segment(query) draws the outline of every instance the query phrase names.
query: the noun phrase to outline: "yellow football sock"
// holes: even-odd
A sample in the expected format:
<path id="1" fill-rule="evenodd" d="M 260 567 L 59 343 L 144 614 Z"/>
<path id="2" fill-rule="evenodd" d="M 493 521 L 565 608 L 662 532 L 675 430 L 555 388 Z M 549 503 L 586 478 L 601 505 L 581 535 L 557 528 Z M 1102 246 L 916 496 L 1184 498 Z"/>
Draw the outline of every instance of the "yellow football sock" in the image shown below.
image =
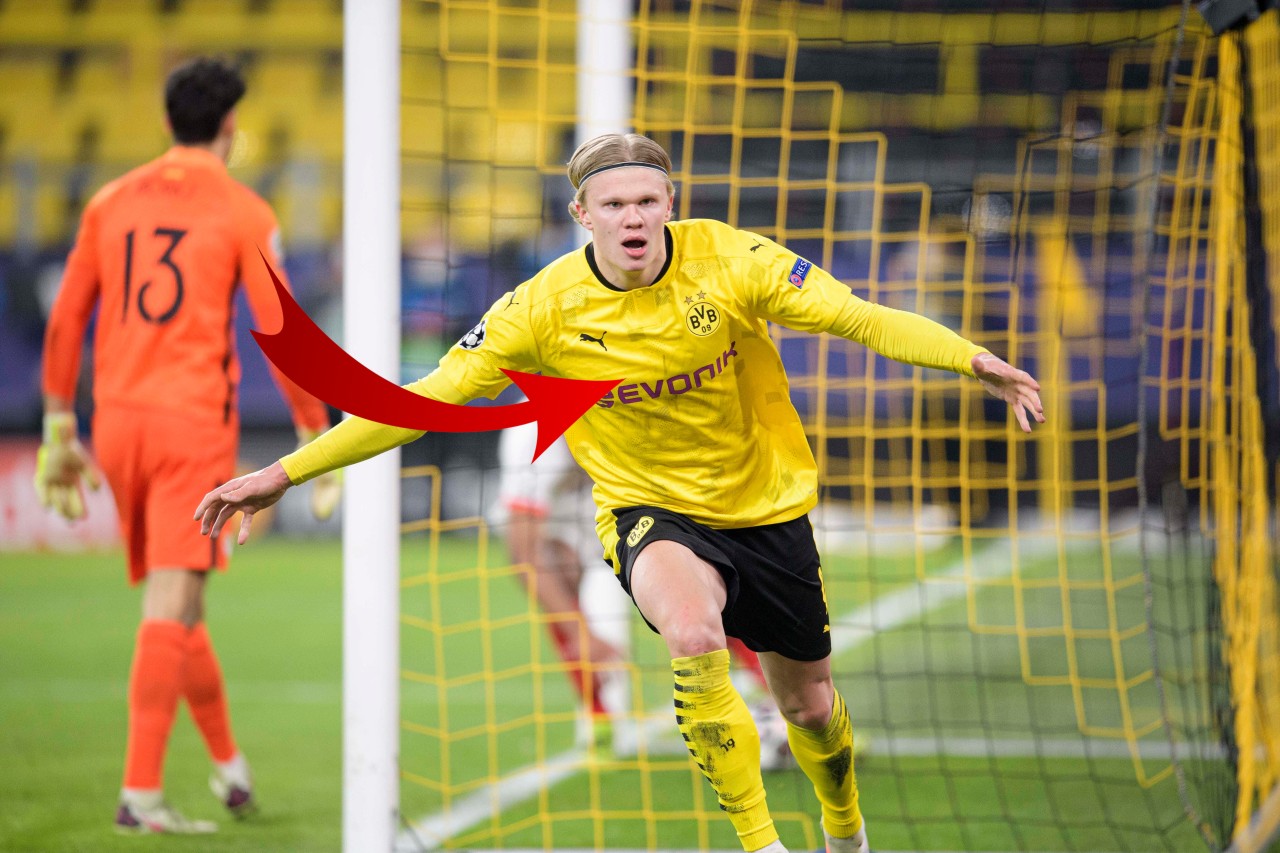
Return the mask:
<path id="1" fill-rule="evenodd" d="M 722 809 L 729 815 L 745 851 L 756 851 L 778 840 L 778 834 L 768 811 L 760 766 L 759 737 L 748 708 L 729 678 L 729 652 L 723 649 L 696 656 L 672 659 L 675 684 L 676 720 L 689 751 L 716 792 Z"/>
<path id="2" fill-rule="evenodd" d="M 835 692 L 831 718 L 825 728 L 819 731 L 811 731 L 797 727 L 788 722 L 788 741 L 798 764 L 811 781 L 822 808 L 823 827 L 833 836 L 842 838 L 854 835 L 861 827 L 863 822 L 858 803 L 858 794 L 853 762 L 853 740 L 851 724 L 843 698 Z"/>

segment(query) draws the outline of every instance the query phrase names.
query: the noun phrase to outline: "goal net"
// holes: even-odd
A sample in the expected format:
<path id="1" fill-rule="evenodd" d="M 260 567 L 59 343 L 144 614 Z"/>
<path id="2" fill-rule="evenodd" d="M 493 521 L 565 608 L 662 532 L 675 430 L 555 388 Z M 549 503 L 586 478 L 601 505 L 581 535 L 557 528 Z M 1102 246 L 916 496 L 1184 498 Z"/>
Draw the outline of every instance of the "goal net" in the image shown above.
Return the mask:
<path id="1" fill-rule="evenodd" d="M 820 471 L 821 502 L 813 514 L 832 616 L 833 670 L 858 734 L 857 777 L 874 845 L 883 850 L 1182 851 L 1247 844 L 1274 811 L 1280 763 L 1280 634 L 1277 630 L 1276 502 L 1278 181 L 1276 11 L 1240 31 L 1216 37 L 1187 5 L 1018 2 L 991 7 L 941 0 L 847 10 L 837 1 L 640 0 L 625 25 L 634 129 L 663 143 L 675 160 L 676 217 L 714 217 L 785 243 L 873 301 L 930 316 L 1037 376 L 1049 421 L 1026 437 L 976 382 L 888 361 L 844 340 L 773 328 Z M 670 710 L 670 671 L 663 644 L 631 615 L 623 720 L 637 735 L 626 748 L 583 731 L 579 695 L 549 629 L 561 618 L 532 601 L 530 567 L 512 560 L 494 504 L 499 462 L 494 437 L 426 437 L 405 473 L 402 615 L 401 848 L 734 849 L 737 842 L 708 785 L 680 746 Z M 502 293 L 586 238 L 564 211 L 571 192 L 564 171 L 579 119 L 578 7 L 569 0 L 412 0 L 402 11 L 402 197 L 406 347 L 421 373 Z M 785 768 L 765 774 L 771 810 L 788 847 L 821 847 L 817 803 L 803 773 Z"/>

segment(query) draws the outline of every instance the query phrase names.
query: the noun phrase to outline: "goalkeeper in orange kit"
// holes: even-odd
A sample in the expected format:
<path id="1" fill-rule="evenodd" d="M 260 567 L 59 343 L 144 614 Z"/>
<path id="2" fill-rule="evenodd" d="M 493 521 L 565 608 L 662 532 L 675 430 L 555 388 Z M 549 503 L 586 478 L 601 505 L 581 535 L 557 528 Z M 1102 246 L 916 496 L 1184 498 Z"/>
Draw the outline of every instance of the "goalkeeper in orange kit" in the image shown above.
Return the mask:
<path id="1" fill-rule="evenodd" d="M 73 401 L 86 326 L 95 307 L 93 448 L 117 505 L 131 584 L 146 583 L 128 691 L 129 713 L 127 752 L 115 828 L 124 833 L 206 833 L 217 829 L 212 822 L 187 819 L 164 801 L 162 785 L 163 756 L 180 699 L 185 699 L 215 764 L 210 787 L 232 814 L 241 817 L 256 808 L 249 768 L 232 735 L 222 673 L 203 620 L 208 570 L 226 568 L 230 540 L 200 536 L 187 521 L 191 506 L 210 486 L 233 476 L 238 444 L 237 390 L 240 374 L 233 338 L 233 299 L 242 281 L 259 327 L 279 324 L 279 305 L 259 251 L 280 270 L 277 222 L 268 204 L 229 176 L 226 164 L 236 130 L 234 108 L 246 89 L 237 70 L 219 61 L 199 58 L 175 70 L 166 82 L 165 105 L 174 144 L 165 154 L 104 187 L 87 206 L 48 325 L 43 360 L 44 427 L 35 483 L 40 502 L 71 520 L 84 516 L 83 486 L 99 488 L 98 472 L 78 439 Z M 328 413 L 322 403 L 277 374 L 302 444 L 328 428 Z M 339 495 L 339 481 L 332 477 L 313 493 L 313 510 L 323 518 L 332 513 Z"/>

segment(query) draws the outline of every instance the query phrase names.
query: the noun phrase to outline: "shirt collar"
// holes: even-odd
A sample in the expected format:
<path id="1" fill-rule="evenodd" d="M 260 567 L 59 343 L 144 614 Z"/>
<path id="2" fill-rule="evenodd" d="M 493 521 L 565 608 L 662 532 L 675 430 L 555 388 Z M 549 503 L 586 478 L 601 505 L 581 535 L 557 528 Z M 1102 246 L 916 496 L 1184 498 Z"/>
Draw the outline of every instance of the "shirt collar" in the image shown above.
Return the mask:
<path id="1" fill-rule="evenodd" d="M 662 267 L 653 281 L 645 286 L 652 286 L 662 281 L 671 267 L 674 254 L 674 244 L 672 232 L 668 226 L 664 225 L 664 237 L 666 252 L 666 258 Z M 588 243 L 584 248 L 586 260 L 593 274 L 600 283 L 609 289 L 618 292 L 627 292 L 609 282 L 603 275 L 597 264 L 594 253 L 593 243 Z"/>
<path id="2" fill-rule="evenodd" d="M 169 162 L 191 165 L 202 165 L 207 166 L 214 165 L 225 170 L 226 164 L 222 159 L 212 152 L 206 149 L 182 145 L 174 145 L 163 154 L 163 159 Z"/>

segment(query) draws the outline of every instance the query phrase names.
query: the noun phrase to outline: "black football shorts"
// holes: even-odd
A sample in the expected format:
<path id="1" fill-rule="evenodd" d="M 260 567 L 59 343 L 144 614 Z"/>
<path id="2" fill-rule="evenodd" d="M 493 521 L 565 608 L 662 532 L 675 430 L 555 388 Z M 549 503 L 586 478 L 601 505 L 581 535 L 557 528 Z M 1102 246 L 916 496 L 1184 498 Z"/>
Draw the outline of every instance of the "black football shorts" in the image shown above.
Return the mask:
<path id="1" fill-rule="evenodd" d="M 815 661 L 827 657 L 831 650 L 829 618 L 821 574 L 820 560 L 807 514 L 786 522 L 736 529 L 712 529 L 677 513 L 655 507 L 639 506 L 615 511 L 618 544 L 616 550 L 619 566 L 614 566 L 623 587 L 631 596 L 630 575 L 637 555 L 650 543 L 661 540 L 680 542 L 719 571 L 727 588 L 727 602 L 722 614 L 725 633 L 741 640 L 750 650 L 774 652 L 798 661 Z"/>

